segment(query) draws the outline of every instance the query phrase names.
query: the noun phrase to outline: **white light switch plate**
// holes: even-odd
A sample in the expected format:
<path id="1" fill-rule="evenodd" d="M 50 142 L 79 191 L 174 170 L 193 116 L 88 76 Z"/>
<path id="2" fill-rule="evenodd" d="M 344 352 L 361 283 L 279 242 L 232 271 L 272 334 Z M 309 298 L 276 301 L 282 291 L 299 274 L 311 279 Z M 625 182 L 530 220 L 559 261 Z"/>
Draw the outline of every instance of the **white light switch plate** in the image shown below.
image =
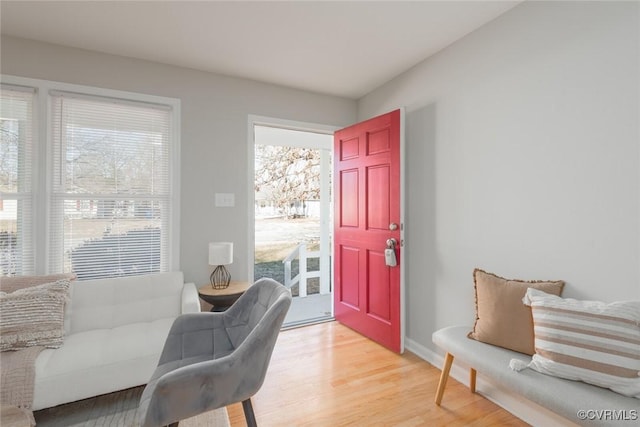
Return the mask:
<path id="1" fill-rule="evenodd" d="M 235 194 L 233 193 L 215 193 L 215 206 L 218 207 L 234 207 L 235 205 Z"/>

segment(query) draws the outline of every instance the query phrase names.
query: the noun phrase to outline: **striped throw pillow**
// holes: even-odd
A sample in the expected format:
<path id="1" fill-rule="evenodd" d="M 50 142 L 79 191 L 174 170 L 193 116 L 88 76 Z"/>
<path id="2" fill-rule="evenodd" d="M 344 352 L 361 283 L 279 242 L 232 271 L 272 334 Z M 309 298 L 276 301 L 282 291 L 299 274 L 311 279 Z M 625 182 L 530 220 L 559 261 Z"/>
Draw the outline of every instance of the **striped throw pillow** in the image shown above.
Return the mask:
<path id="1" fill-rule="evenodd" d="M 530 288 L 523 299 L 525 305 L 531 306 L 534 326 L 535 352 L 528 367 L 542 373 L 572 380 L 576 380 L 607 388 L 624 395 L 640 399 L 640 301 L 628 301 L 608 303 L 563 298 Z"/>
<path id="2" fill-rule="evenodd" d="M 55 282 L 21 289 L 11 293 L 0 292 L 0 351 L 11 350 L 17 350 L 33 346 L 42 346 L 50 348 L 58 348 L 63 344 L 64 336 L 64 311 L 65 305 L 69 298 L 70 284 L 69 280 L 59 280 Z"/>

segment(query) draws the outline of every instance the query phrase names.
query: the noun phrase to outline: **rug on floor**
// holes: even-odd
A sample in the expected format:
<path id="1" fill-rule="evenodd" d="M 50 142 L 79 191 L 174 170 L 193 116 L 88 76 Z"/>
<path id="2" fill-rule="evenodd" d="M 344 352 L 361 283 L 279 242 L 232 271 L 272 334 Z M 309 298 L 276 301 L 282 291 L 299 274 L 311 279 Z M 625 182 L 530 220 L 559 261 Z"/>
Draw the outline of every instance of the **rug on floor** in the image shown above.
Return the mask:
<path id="1" fill-rule="evenodd" d="M 34 412 L 37 427 L 136 427 L 135 417 L 140 397 L 145 387 L 141 386 L 125 390 L 54 407 Z M 229 427 L 230 424 L 226 408 L 221 408 L 179 422 L 179 427 Z"/>

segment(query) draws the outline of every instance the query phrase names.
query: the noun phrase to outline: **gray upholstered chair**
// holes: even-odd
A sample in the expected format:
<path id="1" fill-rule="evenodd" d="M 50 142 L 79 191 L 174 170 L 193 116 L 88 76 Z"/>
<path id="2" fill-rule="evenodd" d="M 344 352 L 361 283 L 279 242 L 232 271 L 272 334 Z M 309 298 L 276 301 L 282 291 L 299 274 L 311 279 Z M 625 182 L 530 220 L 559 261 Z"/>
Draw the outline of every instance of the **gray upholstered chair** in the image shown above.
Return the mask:
<path id="1" fill-rule="evenodd" d="M 256 422 L 250 399 L 262 386 L 278 334 L 291 302 L 291 296 L 288 289 L 272 279 L 260 279 L 250 287 L 227 311 L 218 313 L 193 313 L 179 316 L 172 326 L 156 369 L 142 394 L 137 414 L 140 427 L 151 427 L 169 425 L 190 417 L 234 403 L 242 402 L 248 426 L 255 426 Z"/>

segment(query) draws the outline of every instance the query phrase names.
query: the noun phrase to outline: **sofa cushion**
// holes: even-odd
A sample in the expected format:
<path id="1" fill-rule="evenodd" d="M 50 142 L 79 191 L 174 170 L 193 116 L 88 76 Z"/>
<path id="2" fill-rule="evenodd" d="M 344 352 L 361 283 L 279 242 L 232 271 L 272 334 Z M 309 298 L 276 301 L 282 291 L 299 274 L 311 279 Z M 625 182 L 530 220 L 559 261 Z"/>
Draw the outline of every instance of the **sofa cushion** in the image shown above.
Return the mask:
<path id="1" fill-rule="evenodd" d="M 36 382 L 33 408 L 35 410 L 114 391 L 147 383 L 156 367 L 169 330 L 175 318 L 171 317 L 152 321 L 129 324 L 110 329 L 99 329 L 71 334 L 66 337 L 64 345 L 56 350 L 44 350 L 36 360 Z M 58 390 L 62 384 L 74 385 L 61 394 Z M 114 384 L 119 386 L 114 390 Z"/>
<path id="2" fill-rule="evenodd" d="M 108 329 L 139 322 L 148 322 L 167 317 L 176 317 L 182 313 L 182 295 L 184 284 L 182 271 L 155 274 L 125 277 L 114 279 L 101 279 L 73 282 L 71 289 L 71 301 L 66 311 L 65 318 L 65 327 L 68 333 L 75 333 L 97 329 Z"/>
<path id="3" fill-rule="evenodd" d="M 53 283 L 48 283 L 20 289 L 8 294 L 0 293 L 0 350 L 16 350 L 33 346 L 43 346 L 51 348 L 56 348 L 62 345 L 64 337 L 64 307 L 68 300 L 70 283 L 68 280 L 60 280 Z"/>
<path id="4" fill-rule="evenodd" d="M 581 381 L 607 388 L 630 397 L 640 398 L 640 301 L 626 301 L 609 303 L 566 299 L 534 289 L 529 289 L 524 299 L 525 304 L 531 306 L 533 317 L 535 337 L 535 352 L 529 367 L 539 372 L 568 379 Z"/>
<path id="5" fill-rule="evenodd" d="M 479 269 L 474 269 L 474 278 L 476 301 L 476 318 L 474 327 L 469 337 L 473 339 L 530 355 L 534 354 L 534 341 L 532 317 L 530 308 L 523 305 L 522 300 L 529 286 L 553 294 L 560 295 L 564 285 L 564 281 L 527 281 L 506 279 Z"/>

